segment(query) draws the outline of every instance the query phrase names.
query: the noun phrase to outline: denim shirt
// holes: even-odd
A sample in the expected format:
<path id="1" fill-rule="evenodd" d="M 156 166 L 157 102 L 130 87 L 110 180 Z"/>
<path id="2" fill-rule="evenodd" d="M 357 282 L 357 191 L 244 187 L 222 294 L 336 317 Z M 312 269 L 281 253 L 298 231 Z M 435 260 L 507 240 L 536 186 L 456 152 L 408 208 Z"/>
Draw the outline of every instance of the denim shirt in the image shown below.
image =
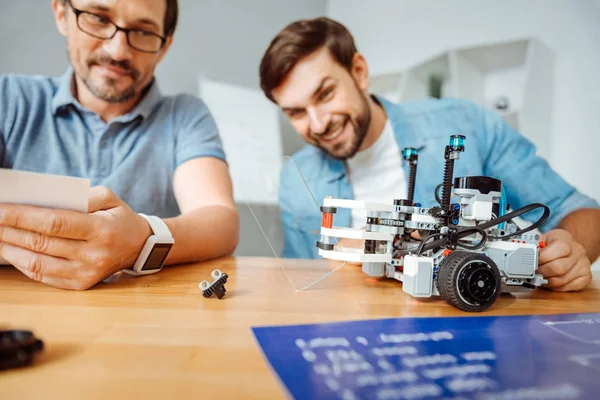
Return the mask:
<path id="1" fill-rule="evenodd" d="M 545 160 L 537 156 L 535 146 L 518 132 L 511 128 L 499 114 L 469 101 L 451 98 L 426 100 L 397 105 L 378 97 L 393 128 L 395 138 L 401 149 L 411 147 L 417 149 L 419 157 L 415 188 L 414 201 L 427 208 L 436 205 L 434 190 L 443 181 L 444 151 L 451 135 L 460 134 L 465 136 L 465 150 L 454 164 L 454 177 L 483 175 L 493 177 L 502 181 L 508 204 L 512 210 L 534 203 L 542 203 L 550 207 L 550 217 L 540 229 L 543 233 L 556 227 L 565 216 L 574 210 L 585 207 L 600 208 L 596 201 L 582 194 L 560 177 Z M 283 168 L 280 179 L 279 200 L 284 237 L 283 258 L 318 258 L 317 244 L 322 215 L 319 208 L 326 196 L 343 199 L 353 199 L 353 190 L 347 174 L 344 162 L 333 158 L 314 146 L 306 146 L 288 159 Z M 350 227 L 351 209 L 338 209 L 333 218 L 333 226 Z M 521 215 L 522 220 L 535 221 L 541 216 L 541 209 Z M 409 177 L 409 164 L 402 159 L 405 175 Z"/>

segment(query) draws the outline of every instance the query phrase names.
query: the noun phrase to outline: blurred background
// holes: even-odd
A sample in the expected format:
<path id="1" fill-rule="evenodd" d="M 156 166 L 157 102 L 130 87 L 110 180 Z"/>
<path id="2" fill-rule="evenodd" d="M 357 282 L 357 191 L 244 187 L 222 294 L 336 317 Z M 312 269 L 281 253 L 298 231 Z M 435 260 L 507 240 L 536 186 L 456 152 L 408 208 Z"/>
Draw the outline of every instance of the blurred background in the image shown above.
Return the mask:
<path id="1" fill-rule="evenodd" d="M 587 195 L 600 200 L 599 158 L 600 136 L 600 0 L 408 0 L 180 0 L 180 19 L 172 47 L 157 72 L 159 86 L 164 95 L 184 92 L 203 97 L 213 113 L 221 132 L 229 161 L 242 221 L 241 241 L 236 255 L 274 255 L 254 219 L 259 220 L 276 253 L 281 248 L 282 242 L 277 203 L 278 174 L 284 157 L 300 149 L 303 143 L 275 107 L 267 101 L 259 90 L 258 66 L 263 53 L 275 34 L 293 20 L 326 15 L 345 24 L 354 35 L 359 51 L 365 55 L 370 67 L 373 91 L 397 101 L 449 96 L 465 97 L 499 110 L 509 122 L 537 145 L 539 153 L 566 179 Z M 54 24 L 49 0 L 0 0 L 0 74 L 13 73 L 61 75 L 67 66 L 65 45 Z"/>

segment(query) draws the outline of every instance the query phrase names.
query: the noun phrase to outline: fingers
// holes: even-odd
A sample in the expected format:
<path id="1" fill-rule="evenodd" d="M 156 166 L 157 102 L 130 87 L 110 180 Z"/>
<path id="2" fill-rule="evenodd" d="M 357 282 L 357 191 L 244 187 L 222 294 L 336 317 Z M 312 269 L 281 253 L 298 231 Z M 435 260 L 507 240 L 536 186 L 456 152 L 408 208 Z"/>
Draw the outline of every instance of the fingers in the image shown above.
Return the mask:
<path id="1" fill-rule="evenodd" d="M 585 260 L 579 260 L 573 265 L 561 266 L 561 269 L 565 270 L 565 272 L 561 274 L 550 276 L 544 276 L 548 281 L 547 287 L 555 289 L 562 287 L 579 278 L 591 273 L 589 266 L 589 262 L 586 267 Z M 556 260 L 557 262 L 562 260 Z"/>
<path id="2" fill-rule="evenodd" d="M 358 266 L 362 266 L 362 262 L 350 261 L 346 261 L 345 264 L 347 265 Z"/>
<path id="3" fill-rule="evenodd" d="M 24 274 L 31 279 L 37 281 L 60 288 L 67 289 L 83 290 L 89 287 L 75 280 L 76 275 L 72 271 L 78 267 L 69 260 L 54 257 L 32 252 L 32 251 L 8 244 L 4 243 L 0 243 L 0 255 Z"/>
<path id="4" fill-rule="evenodd" d="M 342 239 L 337 240 L 337 241 L 336 245 L 343 249 L 345 248 L 348 249 L 352 248 L 355 249 L 359 249 L 364 248 L 364 240 L 360 239 L 359 239 L 340 238 Z"/>
<path id="5" fill-rule="evenodd" d="M 538 272 L 544 276 L 548 281 L 547 287 L 557 291 L 572 291 L 584 289 L 590 283 L 592 278 L 591 269 L 591 265 L 586 255 L 585 250 L 580 244 L 572 241 L 572 247 L 569 256 L 561 258 L 555 259 L 539 267 Z"/>
<path id="6" fill-rule="evenodd" d="M 0 242 L 7 243 L 22 248 L 30 250 L 34 252 L 67 259 L 72 259 L 76 258 L 85 242 L 79 240 L 59 238 L 45 235 L 37 232 L 30 231 L 26 231 L 10 227 L 0 227 Z"/>
<path id="7" fill-rule="evenodd" d="M 555 259 L 551 261 L 544 264 L 540 263 L 537 272 L 545 277 L 546 279 L 554 277 L 559 277 L 565 275 L 569 270 L 577 261 L 574 257 L 564 257 L 563 258 Z"/>
<path id="8" fill-rule="evenodd" d="M 89 213 L 93 213 L 97 211 L 103 210 L 107 210 L 121 205 L 121 200 L 110 189 L 101 186 L 91 187 L 89 192 L 88 211 Z"/>
<path id="9" fill-rule="evenodd" d="M 575 291 L 579 291 L 584 289 L 591 283 L 592 279 L 591 272 L 589 275 L 581 276 L 563 285 L 553 289 L 553 290 L 561 292 Z"/>
<path id="10" fill-rule="evenodd" d="M 43 235 L 68 239 L 91 240 L 97 236 L 94 224 L 94 216 L 87 214 L 68 210 L 52 209 L 30 206 L 10 204 L 3 204 L 0 208 L 0 226 L 35 232 Z M 111 191 L 104 187 L 94 187 L 90 189 L 89 208 L 90 213 L 102 210 L 106 210 L 121 205 L 120 199 Z"/>
<path id="11" fill-rule="evenodd" d="M 421 236 L 421 231 L 414 230 L 416 231 L 411 232 L 410 237 L 416 240 L 423 240 L 423 236 L 422 234 Z M 423 235 L 425 236 L 427 236 L 427 234 Z"/>
<path id="12" fill-rule="evenodd" d="M 571 253 L 572 249 L 572 244 L 566 241 L 562 240 L 556 240 L 548 243 L 544 248 L 540 249 L 539 260 L 539 264 L 545 264 L 557 259 L 568 257 Z"/>
<path id="13" fill-rule="evenodd" d="M 92 216 L 88 214 L 68 210 L 50 209 L 31 206 L 8 204 L 3 204 L 0 208 L 0 226 L 5 227 L 10 227 L 22 230 L 36 232 L 48 236 L 72 239 L 88 240 L 94 237 L 95 233 Z"/>

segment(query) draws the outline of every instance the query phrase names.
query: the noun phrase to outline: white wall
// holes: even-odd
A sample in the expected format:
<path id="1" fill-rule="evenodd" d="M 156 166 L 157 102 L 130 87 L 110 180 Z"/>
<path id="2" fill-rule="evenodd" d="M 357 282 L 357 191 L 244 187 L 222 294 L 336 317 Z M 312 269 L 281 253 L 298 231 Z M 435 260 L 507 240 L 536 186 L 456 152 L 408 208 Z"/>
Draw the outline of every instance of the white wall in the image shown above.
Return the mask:
<path id="1" fill-rule="evenodd" d="M 0 74 L 9 73 L 55 75 L 63 73 L 67 65 L 67 55 L 64 42 L 55 25 L 50 5 L 51 1 L 27 0 L 17 1 L 1 0 L 0 27 Z"/>
<path id="2" fill-rule="evenodd" d="M 271 38 L 286 24 L 298 18 L 309 18 L 325 14 L 326 2 L 319 0 L 304 0 L 300 2 L 292 0 L 180 0 L 180 18 L 173 45 L 156 72 L 162 91 L 166 94 L 185 92 L 197 94 L 199 74 L 232 83 L 258 88 L 258 63 Z M 0 0 L 0 74 L 12 72 L 20 73 L 56 75 L 61 74 L 68 65 L 64 40 L 56 30 L 50 5 L 52 0 Z"/>
<path id="3" fill-rule="evenodd" d="M 295 19 L 315 17 L 326 13 L 326 3 L 321 0 L 305 0 L 301 1 L 285 0 L 179 0 L 181 10 L 180 23 L 170 54 L 166 57 L 157 74 L 166 92 L 174 93 L 184 91 L 197 94 L 198 83 L 197 79 L 199 72 L 208 78 L 251 87 L 259 88 L 258 69 L 260 59 L 273 36 L 288 23 Z"/>
<path id="4" fill-rule="evenodd" d="M 555 52 L 555 77 L 551 140 L 552 144 L 550 163 L 561 175 L 585 193 L 600 200 L 600 97 L 600 0 L 506 0 L 499 2 L 488 0 L 379 0 L 375 1 L 353 0 L 329 0 L 328 15 L 346 25 L 354 35 L 359 49 L 366 56 L 372 73 L 385 73 L 408 67 L 450 48 L 531 36 L 536 36 Z"/>

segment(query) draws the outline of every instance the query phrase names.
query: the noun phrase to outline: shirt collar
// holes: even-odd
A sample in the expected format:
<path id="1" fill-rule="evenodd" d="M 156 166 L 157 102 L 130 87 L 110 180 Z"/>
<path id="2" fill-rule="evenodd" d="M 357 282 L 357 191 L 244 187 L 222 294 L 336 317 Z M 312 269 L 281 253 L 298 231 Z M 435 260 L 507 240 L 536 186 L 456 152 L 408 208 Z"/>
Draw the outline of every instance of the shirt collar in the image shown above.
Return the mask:
<path id="1" fill-rule="evenodd" d="M 72 69 L 69 67 L 65 73 L 58 79 L 58 86 L 57 90 L 54 95 L 52 101 L 52 110 L 54 115 L 62 108 L 72 104 L 76 105 L 80 104 L 75 99 L 72 94 Z"/>
<path id="2" fill-rule="evenodd" d="M 425 144 L 422 136 L 418 135 L 409 122 L 408 118 L 402 105 L 395 104 L 382 97 L 374 96 L 376 99 L 382 106 L 391 124 L 397 142 L 402 145 L 403 148 L 410 147 L 417 149 L 423 148 Z"/>
<path id="3" fill-rule="evenodd" d="M 77 107 L 80 111 L 92 112 L 80 104 L 78 100 L 74 98 L 72 90 L 75 84 L 73 77 L 73 70 L 70 66 L 65 73 L 59 79 L 59 84 L 57 90 L 54 95 L 52 101 L 52 111 L 54 115 L 61 109 L 70 105 Z M 154 79 L 147 89 L 141 101 L 130 111 L 126 114 L 119 116 L 114 120 L 122 122 L 128 122 L 140 116 L 145 120 L 161 100 L 162 96 L 157 83 Z"/>

